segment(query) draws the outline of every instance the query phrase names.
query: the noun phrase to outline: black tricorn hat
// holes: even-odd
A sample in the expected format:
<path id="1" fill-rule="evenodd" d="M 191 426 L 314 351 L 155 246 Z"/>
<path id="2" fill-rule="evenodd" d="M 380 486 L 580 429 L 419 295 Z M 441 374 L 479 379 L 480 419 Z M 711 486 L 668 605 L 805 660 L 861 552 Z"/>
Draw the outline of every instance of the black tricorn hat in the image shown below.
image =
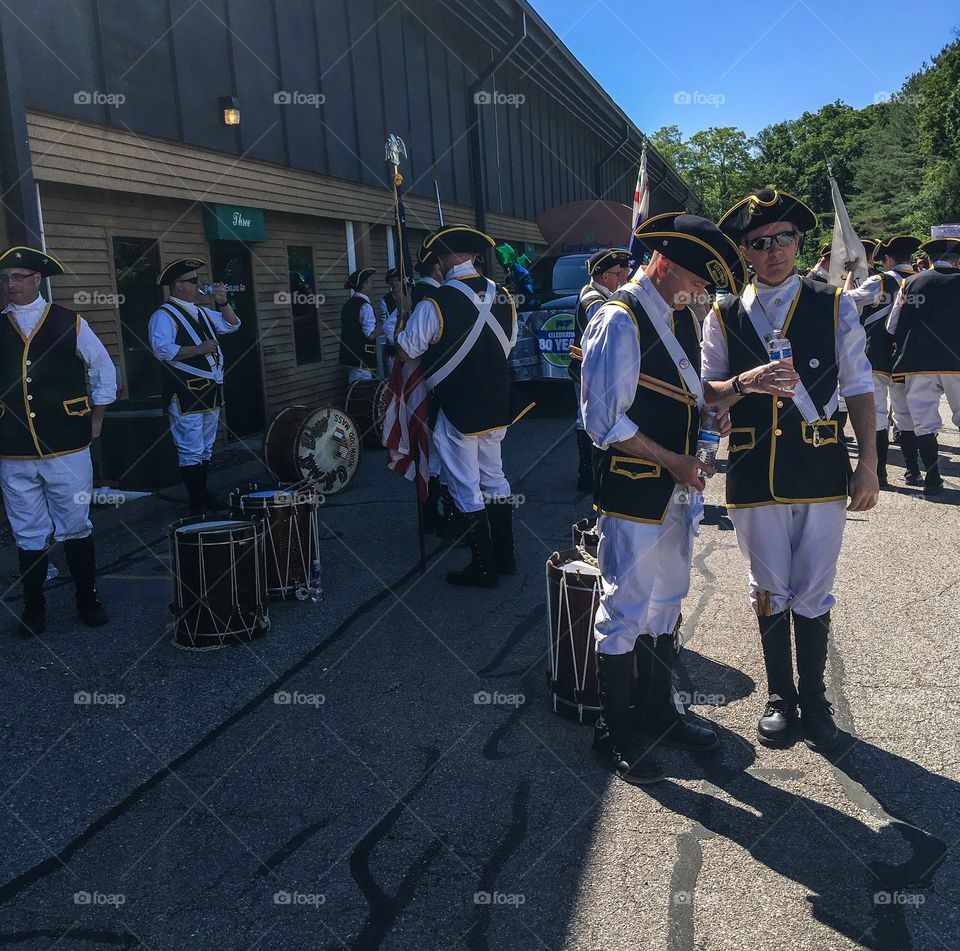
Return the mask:
<path id="1" fill-rule="evenodd" d="M 955 255 L 960 254 L 960 237 L 943 237 L 941 238 L 935 238 L 922 243 L 920 247 L 932 261 L 937 259 L 937 257 L 946 254 Z"/>
<path id="2" fill-rule="evenodd" d="M 393 280 L 400 280 L 400 273 L 399 268 L 395 267 L 389 269 L 386 273 L 384 279 L 386 283 L 388 283 Z"/>
<path id="3" fill-rule="evenodd" d="M 167 265 L 161 272 L 157 279 L 157 286 L 171 285 L 179 278 L 192 271 L 198 270 L 206 266 L 206 262 L 202 260 L 194 258 L 185 258 L 176 260 Z"/>
<path id="4" fill-rule="evenodd" d="M 350 274 L 345 282 L 344 287 L 351 290 L 357 291 L 369 277 L 376 273 L 376 269 L 371 267 L 357 269 Z"/>
<path id="5" fill-rule="evenodd" d="M 868 257 L 875 255 L 880 243 L 880 239 L 874 239 L 866 238 L 861 240 L 865 254 Z"/>
<path id="6" fill-rule="evenodd" d="M 718 225 L 722 231 L 731 237 L 734 241 L 741 242 L 745 234 L 754 229 L 778 222 L 791 222 L 802 232 L 807 232 L 817 227 L 818 219 L 815 213 L 800 199 L 784 191 L 774 188 L 764 188 L 738 201 L 720 218 Z"/>
<path id="7" fill-rule="evenodd" d="M 592 277 L 597 277 L 617 266 L 633 267 L 633 259 L 628 249 L 622 248 L 610 248 L 597 252 L 587 259 L 587 272 Z"/>
<path id="8" fill-rule="evenodd" d="M 894 257 L 909 258 L 920 248 L 922 242 L 918 238 L 906 235 L 898 235 L 886 240 L 880 240 L 875 253 L 875 258 L 880 259 L 885 255 L 890 255 Z"/>
<path id="9" fill-rule="evenodd" d="M 681 212 L 669 212 L 646 219 L 634 232 L 634 237 L 652 253 L 659 252 L 666 259 L 684 268 L 720 290 L 738 293 L 746 282 L 746 265 L 735 244 L 712 222 L 705 218 Z"/>
<path id="10" fill-rule="evenodd" d="M 426 237 L 422 246 L 423 251 L 439 254 L 480 253 L 494 247 L 496 243 L 492 237 L 476 229 L 466 226 L 447 226 L 436 230 Z"/>
<path id="11" fill-rule="evenodd" d="M 0 269 L 6 269 L 18 267 L 37 272 L 44 277 L 56 276 L 63 273 L 64 269 L 57 260 L 43 251 L 24 246 L 14 246 L 0 254 Z"/>

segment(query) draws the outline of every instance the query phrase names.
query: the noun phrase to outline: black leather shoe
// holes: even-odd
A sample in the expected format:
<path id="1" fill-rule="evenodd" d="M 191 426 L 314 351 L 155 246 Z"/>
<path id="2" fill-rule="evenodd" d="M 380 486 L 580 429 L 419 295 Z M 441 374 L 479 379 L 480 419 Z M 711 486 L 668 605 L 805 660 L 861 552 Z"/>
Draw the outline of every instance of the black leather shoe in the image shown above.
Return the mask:
<path id="1" fill-rule="evenodd" d="M 928 470 L 925 476 L 923 484 L 923 494 L 926 496 L 935 496 L 942 493 L 944 486 L 943 481 L 939 474 L 938 467 Z"/>
<path id="2" fill-rule="evenodd" d="M 924 478 L 919 470 L 915 471 L 908 471 L 905 473 L 904 480 L 906 485 L 917 487 L 923 486 L 924 482 Z"/>
<path id="3" fill-rule="evenodd" d="M 499 583 L 499 573 L 488 520 L 485 511 L 463 514 L 469 527 L 468 538 L 471 550 L 471 561 L 464 569 L 450 572 L 446 575 L 447 582 L 454 585 L 488 588 L 496 587 Z"/>
<path id="4" fill-rule="evenodd" d="M 786 701 L 778 697 L 770 697 L 758 722 L 757 731 L 759 741 L 763 746 L 780 747 L 788 745 L 792 741 L 796 719 L 796 705 L 790 701 Z"/>
<path id="5" fill-rule="evenodd" d="M 102 604 L 98 599 L 92 602 L 87 602 L 83 604 L 78 603 L 77 608 L 80 619 L 87 627 L 98 627 L 106 625 L 110 620 Z"/>
<path id="6" fill-rule="evenodd" d="M 807 746 L 816 752 L 824 752 L 834 748 L 839 740 L 839 733 L 832 716 L 832 704 L 824 697 L 808 700 L 801 700 L 800 726 L 803 739 Z"/>

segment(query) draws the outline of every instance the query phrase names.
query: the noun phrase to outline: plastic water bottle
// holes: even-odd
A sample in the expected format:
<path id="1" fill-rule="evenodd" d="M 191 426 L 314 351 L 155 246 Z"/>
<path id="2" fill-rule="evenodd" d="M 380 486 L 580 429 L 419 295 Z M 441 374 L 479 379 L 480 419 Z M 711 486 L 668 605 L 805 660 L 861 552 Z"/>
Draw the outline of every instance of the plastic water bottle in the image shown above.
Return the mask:
<path id="1" fill-rule="evenodd" d="M 788 361 L 792 364 L 793 355 L 792 350 L 792 345 L 788 339 L 778 332 L 766 335 L 765 339 L 770 362 L 781 360 Z M 793 392 L 793 387 L 781 387 L 787 392 Z"/>
<path id="2" fill-rule="evenodd" d="M 721 440 L 717 419 L 717 415 L 713 410 L 709 410 L 702 424 L 699 432 L 695 456 L 701 463 L 714 467 Z M 704 478 L 711 478 L 708 474 L 704 473 Z"/>
<path id="3" fill-rule="evenodd" d="M 313 604 L 320 604 L 323 600 L 322 577 L 322 564 L 319 556 L 312 561 L 310 577 L 310 599 Z"/>
<path id="4" fill-rule="evenodd" d="M 214 287 L 214 283 L 203 283 L 199 288 L 200 293 L 204 295 L 211 295 Z"/>

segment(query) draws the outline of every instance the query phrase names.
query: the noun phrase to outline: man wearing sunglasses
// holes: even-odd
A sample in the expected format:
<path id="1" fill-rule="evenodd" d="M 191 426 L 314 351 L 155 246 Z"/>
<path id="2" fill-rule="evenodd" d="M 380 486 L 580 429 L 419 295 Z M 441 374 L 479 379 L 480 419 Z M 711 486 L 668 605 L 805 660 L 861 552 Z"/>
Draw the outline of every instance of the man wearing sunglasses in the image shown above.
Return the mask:
<path id="1" fill-rule="evenodd" d="M 216 283 L 211 291 L 216 310 L 201 306 L 197 301 L 201 295 L 198 272 L 206 263 L 198 259 L 179 259 L 168 265 L 158 277 L 157 284 L 169 288 L 168 300 L 151 316 L 148 327 L 151 349 L 162 365 L 162 399 L 169 415 L 171 435 L 178 452 L 181 477 L 187 490 L 191 516 L 221 507 L 207 488 L 208 469 L 218 428 L 224 376 L 224 360 L 217 341 L 217 333 L 232 333 L 239 329 L 240 321 L 228 301 L 225 286 Z"/>
<path id="2" fill-rule="evenodd" d="M 18 630 L 25 636 L 42 635 L 45 624 L 44 584 L 48 568 L 48 548 L 51 538 L 61 544 L 75 586 L 77 610 L 83 623 L 94 628 L 109 621 L 95 589 L 95 554 L 89 510 L 93 481 L 89 442 L 99 436 L 106 405 L 116 400 L 116 369 L 105 348 L 81 316 L 55 303 L 48 304 L 40 294 L 42 278 L 63 274 L 63 267 L 47 253 L 27 247 L 12 247 L 0 256 L 0 289 L 6 302 L 0 326 L 0 480 L 6 511 L 17 545 L 25 605 Z"/>
<path id="3" fill-rule="evenodd" d="M 838 737 L 824 683 L 833 585 L 850 494 L 850 511 L 865 511 L 876 505 L 878 494 L 872 372 L 865 353 L 865 335 L 855 307 L 837 287 L 795 274 L 795 262 L 802 234 L 817 227 L 817 217 L 799 198 L 769 187 L 738 201 L 718 222 L 754 267 L 756 277 L 738 298 L 731 295 L 718 302 L 705 322 L 702 368 L 706 401 L 732 408 L 726 499 L 741 550 L 749 563 L 751 602 L 758 617 L 769 697 L 758 724 L 758 738 L 764 745 L 783 746 L 791 743 L 799 704 L 803 739 L 812 749 L 822 751 L 835 747 Z M 836 416 L 840 395 L 845 396 L 857 439 L 860 459 L 848 487 L 848 464 Z M 790 341 L 792 358 L 772 360 L 767 338 Z M 793 617 L 798 683 L 794 682 L 790 622 Z"/>

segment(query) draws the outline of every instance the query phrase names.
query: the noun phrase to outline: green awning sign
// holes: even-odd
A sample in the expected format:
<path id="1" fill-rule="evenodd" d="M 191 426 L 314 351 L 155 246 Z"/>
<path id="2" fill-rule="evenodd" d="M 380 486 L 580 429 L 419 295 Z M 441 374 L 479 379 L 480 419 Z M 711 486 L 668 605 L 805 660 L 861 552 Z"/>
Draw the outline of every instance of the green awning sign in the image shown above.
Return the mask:
<path id="1" fill-rule="evenodd" d="M 204 228 L 206 238 L 212 240 L 224 240 L 254 242 L 261 242 L 265 240 L 264 212 L 259 209 L 233 205 L 209 204 L 203 207 Z"/>

